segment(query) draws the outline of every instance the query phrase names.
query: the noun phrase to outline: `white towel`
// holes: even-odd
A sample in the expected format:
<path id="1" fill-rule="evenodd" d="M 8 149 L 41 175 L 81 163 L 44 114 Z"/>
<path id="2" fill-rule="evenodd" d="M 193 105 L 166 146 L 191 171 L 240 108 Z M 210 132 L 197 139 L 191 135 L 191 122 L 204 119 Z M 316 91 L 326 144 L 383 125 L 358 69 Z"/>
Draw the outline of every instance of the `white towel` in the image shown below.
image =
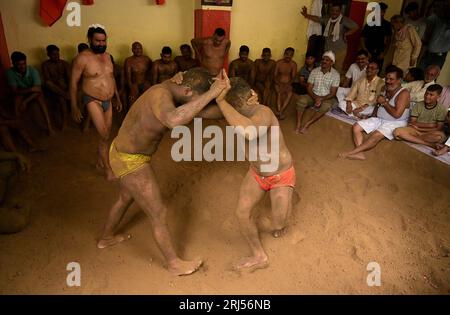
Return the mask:
<path id="1" fill-rule="evenodd" d="M 338 40 L 340 35 L 340 23 L 343 17 L 341 13 L 338 18 L 334 19 L 334 20 L 330 18 L 328 21 L 328 22 L 324 31 L 324 36 L 327 37 L 328 37 L 330 26 L 331 23 L 335 23 L 334 26 L 333 33 L 332 31 L 333 36 L 332 41 L 334 42 Z"/>
<path id="2" fill-rule="evenodd" d="M 319 23 L 309 20 L 308 26 L 307 33 L 308 38 L 313 35 L 322 35 L 322 25 Z M 322 8 L 322 0 L 313 0 L 313 1 L 310 14 L 312 15 L 321 17 L 323 15 L 321 14 Z"/>

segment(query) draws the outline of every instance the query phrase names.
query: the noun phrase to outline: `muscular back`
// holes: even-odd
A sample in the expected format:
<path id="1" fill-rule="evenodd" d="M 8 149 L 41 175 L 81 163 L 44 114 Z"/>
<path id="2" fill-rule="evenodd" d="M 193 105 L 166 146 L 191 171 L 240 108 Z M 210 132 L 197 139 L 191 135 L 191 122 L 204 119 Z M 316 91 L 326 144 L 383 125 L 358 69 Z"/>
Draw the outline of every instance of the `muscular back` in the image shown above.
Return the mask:
<path id="1" fill-rule="evenodd" d="M 103 101 L 111 99 L 115 92 L 114 68 L 108 53 L 100 54 L 95 54 L 89 51 L 85 51 L 78 55 L 74 63 L 74 68 L 77 68 L 82 71 L 82 88 L 83 92 L 95 98 Z"/>

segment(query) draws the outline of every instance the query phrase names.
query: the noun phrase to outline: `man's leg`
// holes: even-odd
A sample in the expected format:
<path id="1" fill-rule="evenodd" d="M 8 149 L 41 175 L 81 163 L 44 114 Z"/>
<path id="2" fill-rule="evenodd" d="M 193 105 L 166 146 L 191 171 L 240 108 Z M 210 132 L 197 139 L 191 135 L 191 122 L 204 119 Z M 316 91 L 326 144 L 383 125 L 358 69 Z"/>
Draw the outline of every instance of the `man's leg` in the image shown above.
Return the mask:
<path id="1" fill-rule="evenodd" d="M 284 113 L 292 98 L 293 92 L 292 94 L 292 89 L 290 85 L 286 85 L 282 88 L 284 89 L 283 97 L 282 106 L 280 110 L 280 119 L 284 119 L 285 118 Z"/>
<path id="2" fill-rule="evenodd" d="M 339 156 L 344 158 L 360 160 L 365 160 L 366 158 L 364 154 L 361 152 L 364 152 L 373 149 L 379 142 L 385 138 L 383 134 L 378 131 L 373 131 L 375 132 L 371 133 L 365 142 L 358 146 L 353 150 L 349 152 L 341 154 Z M 356 143 L 356 139 L 357 137 L 359 142 L 359 137 L 355 136 L 355 145 Z"/>
<path id="3" fill-rule="evenodd" d="M 46 102 L 43 94 L 41 92 L 37 98 L 37 101 L 44 115 L 47 125 L 48 131 L 50 135 L 54 135 L 55 133 L 52 127 L 49 115 L 47 103 Z"/>
<path id="4" fill-rule="evenodd" d="M 88 112 L 100 137 L 99 141 L 98 154 L 98 158 L 97 167 L 103 167 L 105 174 L 106 180 L 112 180 L 116 179 L 111 169 L 109 162 L 108 152 L 109 146 L 109 140 L 112 122 L 112 106 L 110 105 L 107 111 L 103 112 L 101 105 L 96 101 L 92 101 L 87 104 Z"/>
<path id="5" fill-rule="evenodd" d="M 163 254 L 169 266 L 169 270 L 176 275 L 188 275 L 198 270 L 202 263 L 202 260 L 188 261 L 184 261 L 176 254 L 171 237 L 169 232 L 167 220 L 167 209 L 162 199 L 159 186 L 153 170 L 150 164 L 146 163 L 138 170 L 122 178 L 121 181 L 141 209 L 150 217 L 153 228 L 153 233 L 156 243 Z"/>
<path id="6" fill-rule="evenodd" d="M 120 193 L 119 198 L 111 208 L 104 226 L 102 235 L 97 244 L 97 247 L 101 249 L 114 245 L 132 237 L 128 234 L 116 234 L 118 227 L 124 215 L 129 207 L 132 203 L 133 199 L 131 195 L 121 181 L 120 186 Z"/>
<path id="7" fill-rule="evenodd" d="M 411 130 L 411 127 L 406 127 L 402 128 L 398 128 L 394 131 L 394 135 L 396 139 L 401 139 L 413 143 L 427 146 L 436 149 L 436 143 L 442 142 L 444 137 L 443 134 L 433 133 L 434 132 L 426 133 L 421 133 L 415 130 Z"/>
<path id="8" fill-rule="evenodd" d="M 17 149 L 11 136 L 11 132 L 10 134 L 9 129 L 7 126 L 0 126 L 0 133 L 3 145 L 4 146 L 6 151 L 15 152 L 17 152 Z"/>
<path id="9" fill-rule="evenodd" d="M 252 210 L 257 203 L 261 200 L 265 193 L 256 181 L 253 176 L 252 170 L 249 170 L 241 185 L 236 213 L 239 222 L 240 230 L 251 248 L 252 256 L 243 259 L 237 263 L 236 268 L 239 270 L 250 268 L 250 270 L 257 268 L 265 268 L 268 264 L 268 258 L 262 246 L 259 235 L 256 223 L 252 215 Z"/>
<path id="10" fill-rule="evenodd" d="M 16 118 L 22 117 L 21 116 L 23 112 L 22 104 L 24 100 L 24 97 L 20 95 L 15 95 L 14 98 L 14 109 Z"/>
<path id="11" fill-rule="evenodd" d="M 63 96 L 58 96 L 57 99 L 58 104 L 60 108 L 62 117 L 61 118 L 61 130 L 65 130 L 67 127 L 68 114 L 67 101 Z"/>
<path id="12" fill-rule="evenodd" d="M 287 221 L 291 212 L 292 206 L 292 199 L 293 187 L 279 187 L 271 190 L 270 193 L 272 213 L 273 227 L 274 227 L 273 236 L 277 238 L 283 235 L 286 231 L 287 225 Z"/>
<path id="13" fill-rule="evenodd" d="M 313 99 L 308 95 L 300 95 L 298 99 L 296 104 L 297 114 L 297 121 L 295 131 L 298 134 L 300 134 L 303 116 L 306 109 L 313 104 Z"/>
<path id="14" fill-rule="evenodd" d="M 328 112 L 332 105 L 332 101 L 330 100 L 325 100 L 327 101 L 323 101 L 321 106 L 319 109 L 319 111 L 314 111 L 314 113 L 312 117 L 310 119 L 303 127 L 300 131 L 300 133 L 304 134 L 307 133 L 309 127 L 321 118 Z"/>

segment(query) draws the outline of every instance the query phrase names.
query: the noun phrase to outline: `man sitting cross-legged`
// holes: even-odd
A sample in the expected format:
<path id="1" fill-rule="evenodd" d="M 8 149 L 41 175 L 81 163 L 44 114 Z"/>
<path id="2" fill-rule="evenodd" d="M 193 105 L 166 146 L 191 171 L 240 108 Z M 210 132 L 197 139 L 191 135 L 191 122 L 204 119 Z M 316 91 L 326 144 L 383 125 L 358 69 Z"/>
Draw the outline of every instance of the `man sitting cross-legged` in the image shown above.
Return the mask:
<path id="1" fill-rule="evenodd" d="M 440 144 L 444 142 L 446 137 L 443 131 L 444 123 L 447 115 L 447 111 L 443 105 L 438 102 L 442 89 L 441 85 L 435 84 L 428 87 L 425 93 L 424 102 L 420 102 L 415 105 L 412 110 L 408 126 L 396 129 L 394 133 L 395 138 L 399 140 L 403 140 L 418 144 L 425 145 L 437 150 L 437 144 Z"/>
<path id="2" fill-rule="evenodd" d="M 363 152 L 373 149 L 379 142 L 385 138 L 391 140 L 395 139 L 393 133 L 395 129 L 406 126 L 408 122 L 410 108 L 410 99 L 409 92 L 401 86 L 403 75 L 403 71 L 395 66 L 391 66 L 386 69 L 386 76 L 385 80 L 386 88 L 385 94 L 378 97 L 377 104 L 380 108 L 376 107 L 372 115 L 373 117 L 356 122 L 353 126 L 353 137 L 355 148 L 350 151 L 338 155 L 343 158 L 365 160 L 366 158 Z M 365 141 L 363 132 L 365 132 L 370 135 Z"/>
<path id="3" fill-rule="evenodd" d="M 246 157 L 250 163 L 250 167 L 241 185 L 236 213 L 238 218 L 241 231 L 251 248 L 251 256 L 240 261 L 236 266 L 238 270 L 253 270 L 257 268 L 265 268 L 268 264 L 268 257 L 262 246 L 258 233 L 257 227 L 252 214 L 254 208 L 268 191 L 272 202 L 273 236 L 278 237 L 284 233 L 292 205 L 291 200 L 295 185 L 295 171 L 291 155 L 284 141 L 277 119 L 269 107 L 257 103 L 257 95 L 242 78 L 231 78 L 231 84 L 215 99 L 229 125 L 242 128 L 235 128 L 240 135 L 245 137 L 246 143 Z M 253 159 L 249 157 L 252 150 L 259 152 L 258 156 Z M 263 152 L 268 152 L 265 157 Z"/>

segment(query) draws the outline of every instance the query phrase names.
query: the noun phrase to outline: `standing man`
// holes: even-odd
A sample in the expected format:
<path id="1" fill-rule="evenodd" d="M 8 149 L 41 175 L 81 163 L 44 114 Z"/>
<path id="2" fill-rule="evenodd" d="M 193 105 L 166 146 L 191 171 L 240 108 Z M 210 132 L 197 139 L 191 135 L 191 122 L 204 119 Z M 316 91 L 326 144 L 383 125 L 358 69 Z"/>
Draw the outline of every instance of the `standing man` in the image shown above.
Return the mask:
<path id="1" fill-rule="evenodd" d="M 167 208 L 163 201 L 157 179 L 150 160 L 167 130 L 190 123 L 195 116 L 201 115 L 202 110 L 221 93 L 226 86 L 225 80 L 216 77 L 214 84 L 209 85 L 213 78 L 206 69 L 195 68 L 186 72 L 180 85 L 168 80 L 152 87 L 138 99 L 128 113 L 118 133 L 111 146 L 109 155 L 113 172 L 120 180 L 120 195 L 110 211 L 97 247 L 104 248 L 128 239 L 129 235 L 116 234 L 118 226 L 125 213 L 134 200 L 151 219 L 154 237 L 169 266 L 169 270 L 176 275 L 187 275 L 196 271 L 202 264 L 202 260 L 188 261 L 182 260 L 176 253 L 167 224 Z"/>
<path id="2" fill-rule="evenodd" d="M 98 155 L 97 168 L 103 168 L 107 180 L 111 180 L 116 179 L 109 164 L 108 153 L 109 140 L 112 123 L 112 115 L 111 100 L 115 94 L 117 98 L 118 111 L 121 111 L 122 106 L 115 82 L 113 65 L 110 56 L 106 51 L 107 46 L 106 44 L 107 36 L 104 27 L 99 25 L 94 25 L 89 28 L 87 35 L 91 49 L 82 52 L 74 59 L 70 87 L 71 106 L 73 119 L 79 123 L 82 118 L 81 112 L 77 105 L 77 93 L 78 83 L 82 77 L 82 90 L 83 94 L 82 99 L 83 105 L 87 107 L 88 112 L 93 122 L 100 137 L 98 149 Z"/>
<path id="3" fill-rule="evenodd" d="M 405 23 L 405 18 L 399 15 L 395 15 L 391 18 L 391 22 L 395 33 L 393 40 L 394 50 L 392 65 L 396 66 L 401 69 L 405 74 L 410 67 L 415 67 L 417 63 L 419 55 L 421 50 L 422 44 L 421 40 L 414 26 Z"/>
<path id="4" fill-rule="evenodd" d="M 141 94 L 151 86 L 150 77 L 150 73 L 152 64 L 152 60 L 147 56 L 143 54 L 143 49 L 142 44 L 138 42 L 134 42 L 132 45 L 132 50 L 133 56 L 128 57 L 124 62 L 125 72 L 125 81 L 129 92 L 128 99 L 128 108 L 132 105 Z"/>
<path id="5" fill-rule="evenodd" d="M 342 8 L 340 4 L 332 4 L 330 11 L 330 17 L 320 17 L 311 15 L 307 13 L 307 8 L 303 6 L 301 14 L 306 18 L 318 23 L 321 23 L 325 28 L 324 32 L 325 42 L 325 51 L 332 51 L 336 56 L 335 68 L 339 73 L 343 71 L 344 62 L 347 54 L 347 37 L 355 33 L 359 28 L 355 22 L 349 18 L 342 15 Z"/>
<path id="6" fill-rule="evenodd" d="M 214 76 L 218 75 L 224 66 L 225 58 L 229 51 L 231 45 L 231 41 L 225 37 L 225 31 L 221 28 L 217 28 L 214 33 L 212 37 L 204 38 L 194 38 L 191 42 L 193 47 L 196 54 L 197 59 L 199 59 L 201 66 L 207 69 Z"/>
<path id="7" fill-rule="evenodd" d="M 386 55 L 390 45 L 391 41 L 392 32 L 392 28 L 391 23 L 384 18 L 386 11 L 388 7 L 384 2 L 379 3 L 380 9 L 381 26 L 374 25 L 370 26 L 367 23 L 364 27 L 361 34 L 361 47 L 369 52 L 372 59 L 376 60 L 378 62 L 380 69 L 382 69 L 385 55 Z"/>

